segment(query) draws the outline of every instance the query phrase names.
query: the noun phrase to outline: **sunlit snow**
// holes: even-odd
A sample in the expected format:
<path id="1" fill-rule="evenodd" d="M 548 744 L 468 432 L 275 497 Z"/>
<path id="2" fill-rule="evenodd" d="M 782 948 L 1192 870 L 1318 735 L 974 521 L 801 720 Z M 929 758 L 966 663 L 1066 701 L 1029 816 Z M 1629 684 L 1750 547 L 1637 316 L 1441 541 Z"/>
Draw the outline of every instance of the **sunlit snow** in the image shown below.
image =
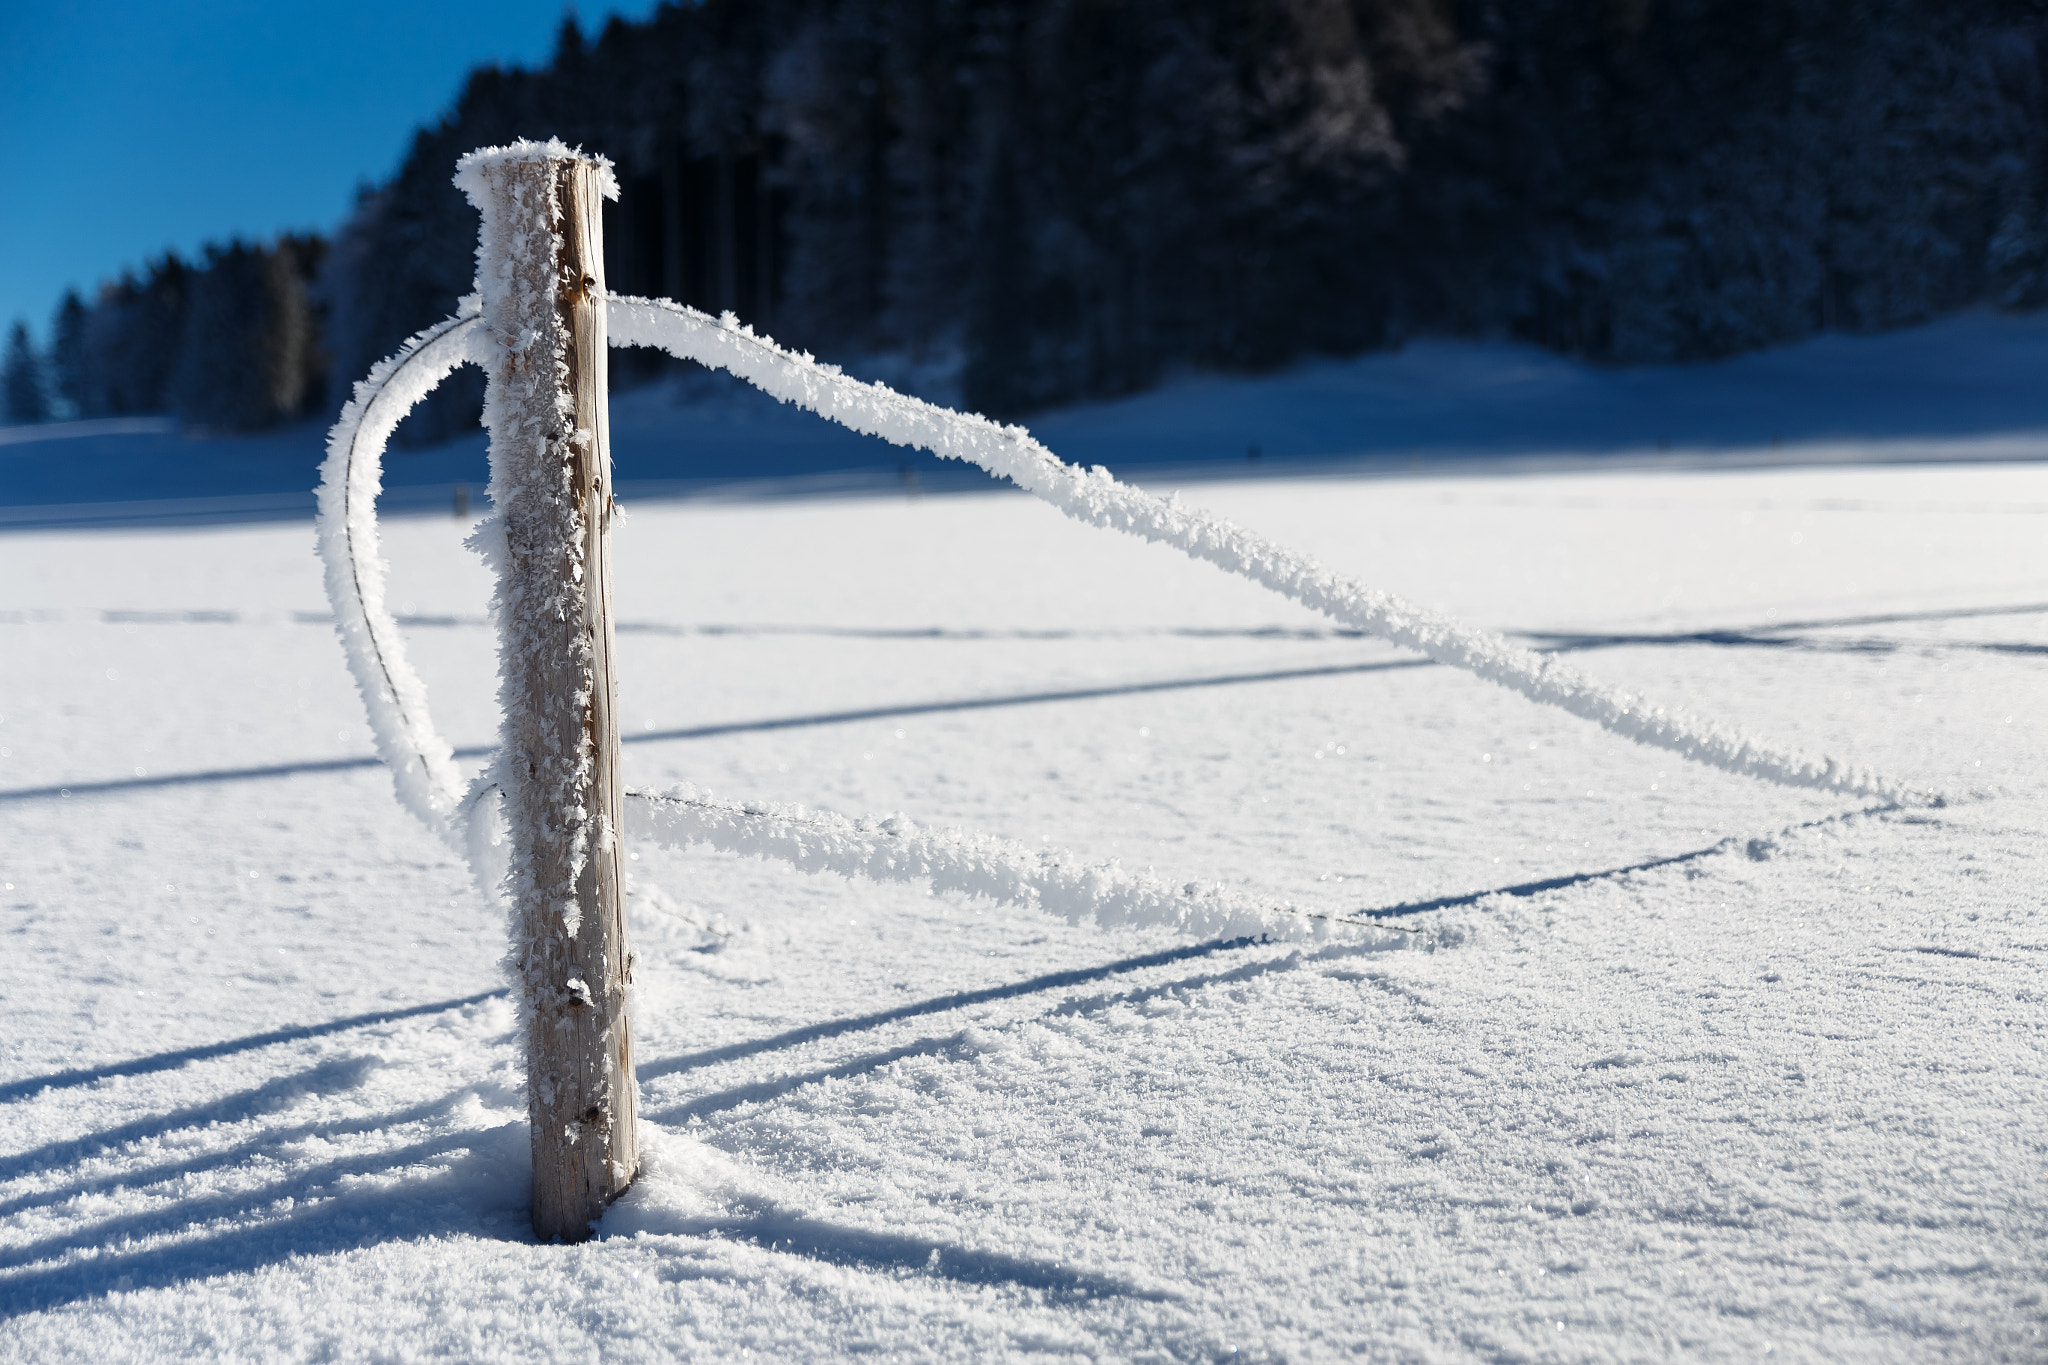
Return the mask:
<path id="1" fill-rule="evenodd" d="M 2028 1358 L 2043 1320 L 2041 784 L 2047 470 L 2016 464 L 1205 482 L 1182 497 L 1331 567 L 1708 716 L 1950 793 L 1940 810 L 1777 787 L 1695 766 L 1332 625 L 1243 581 L 1009 495 L 630 505 L 616 542 L 628 780 L 956 828 L 1376 926 L 1271 944 L 1091 925 L 908 884 L 811 875 L 732 854 L 635 844 L 632 914 L 648 1171 L 590 1245 L 537 1249 L 526 1239 L 524 1101 L 498 965 L 506 932 L 452 853 L 394 803 L 336 644 L 307 525 L 12 533 L 0 540 L 0 995 L 9 1005 L 0 1076 L 0 1355 L 440 1358 L 937 1356 L 1521 1358 Z M 447 516 L 385 521 L 392 607 L 467 773 L 496 733 L 486 575 Z"/>

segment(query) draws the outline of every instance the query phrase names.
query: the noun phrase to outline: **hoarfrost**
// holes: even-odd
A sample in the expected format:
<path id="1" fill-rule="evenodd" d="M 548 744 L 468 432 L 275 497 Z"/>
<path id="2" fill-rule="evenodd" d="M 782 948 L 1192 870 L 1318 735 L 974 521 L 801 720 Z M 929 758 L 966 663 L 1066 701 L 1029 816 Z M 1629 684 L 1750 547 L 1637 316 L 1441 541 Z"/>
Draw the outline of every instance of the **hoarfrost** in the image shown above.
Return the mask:
<path id="1" fill-rule="evenodd" d="M 581 541 L 565 486 L 574 431 L 559 387 L 564 343 L 551 280 L 522 280 L 512 264 L 526 235 L 556 230 L 552 199 L 514 184 L 519 166 L 570 150 L 556 142 L 487 149 L 464 158 L 457 181 L 481 206 L 499 193 L 513 208 L 486 215 L 478 252 L 478 295 L 370 373 L 332 431 L 319 494 L 321 548 L 340 635 L 400 802 L 465 855 L 485 888 L 567 905 L 592 831 L 582 828 L 591 757 L 585 734 L 556 734 L 517 703 L 534 669 L 548 670 L 574 696 L 589 692 L 589 642 L 581 636 Z M 1021 427 L 943 409 L 783 348 L 738 322 L 666 301 L 613 297 L 606 308 L 611 345 L 650 345 L 737 375 L 774 396 L 861 432 L 966 462 L 1010 480 L 1077 520 L 1169 545 L 1351 626 L 1598 724 L 1621 736 L 1722 770 L 1777 783 L 1915 802 L 1940 798 L 1832 758 L 1810 759 L 1597 683 L 1558 658 L 1529 650 L 1340 575 L 1226 521 L 1120 483 L 1105 468 L 1068 466 Z M 387 604 L 373 512 L 383 448 L 399 418 L 456 366 L 467 361 L 492 370 L 485 419 L 492 432 L 494 513 L 470 542 L 495 567 L 506 738 L 542 760 L 528 773 L 496 764 L 463 794 L 449 745 L 435 731 Z M 911 832 L 908 823 L 855 821 L 788 808 L 733 805 L 688 792 L 651 799 L 650 830 L 667 841 L 697 842 L 851 875 L 930 881 L 935 886 L 1053 910 L 1076 922 L 1171 924 L 1196 933 L 1298 933 L 1304 924 L 1285 907 L 1258 907 L 1189 885 L 1183 889 L 977 835 Z M 520 865 L 500 830 L 506 820 L 544 826 L 564 820 L 580 852 L 566 878 Z M 545 436 L 532 458 L 501 458 L 524 432 Z"/>
<path id="2" fill-rule="evenodd" d="M 1045 910 L 1079 926 L 1168 928 L 1194 935 L 1294 939 L 1326 937 L 1332 924 L 1350 924 L 1387 948 L 1406 948 L 1417 942 L 1413 935 L 1305 912 L 1287 903 L 1262 902 L 1221 887 L 1190 882 L 1178 886 L 1110 864 L 1087 864 L 1065 851 L 1032 849 L 1018 843 L 970 831 L 921 829 L 902 815 L 855 819 L 794 805 L 720 800 L 685 784 L 662 793 L 629 791 L 629 833 L 679 850 L 700 844 L 747 856 L 788 863 L 802 871 L 928 885 L 934 890 Z"/>
<path id="3" fill-rule="evenodd" d="M 1784 752 L 1724 726 L 1651 706 L 1638 696 L 1601 685 L 1561 660 L 1513 644 L 1496 633 L 1477 630 L 1341 575 L 1226 521 L 1120 483 L 1101 465 L 1085 470 L 1062 461 L 1022 428 L 944 409 L 874 383 L 859 382 L 753 332 L 728 312 L 718 319 L 670 301 L 613 297 L 607 310 L 612 344 L 657 346 L 683 358 L 730 371 L 772 395 L 861 432 L 978 466 L 1034 494 L 1075 520 L 1160 542 L 1254 582 L 1338 621 L 1587 720 L 1640 744 L 1669 750 L 1706 765 L 1788 786 L 1811 787 L 1904 800 L 1930 797 L 1865 768 Z"/>

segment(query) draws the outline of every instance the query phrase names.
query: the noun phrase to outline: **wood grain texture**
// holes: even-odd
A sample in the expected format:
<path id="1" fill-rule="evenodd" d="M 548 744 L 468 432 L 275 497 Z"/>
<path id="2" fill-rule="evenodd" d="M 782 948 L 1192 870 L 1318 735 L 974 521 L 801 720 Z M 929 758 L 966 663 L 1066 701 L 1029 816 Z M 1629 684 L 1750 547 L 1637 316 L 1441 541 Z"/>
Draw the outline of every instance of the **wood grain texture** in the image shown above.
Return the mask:
<path id="1" fill-rule="evenodd" d="M 574 501 L 578 543 L 549 558 L 571 580 L 526 600 L 571 605 L 562 658 L 532 661 L 527 703 L 556 737 L 582 731 L 587 761 L 582 810 L 541 824 L 535 837 L 554 846 L 532 849 L 532 866 L 574 878 L 575 912 L 564 916 L 542 898 L 530 899 L 528 913 L 540 919 L 522 936 L 543 958 L 526 978 L 541 985 L 529 1001 L 529 1090 L 534 1164 L 533 1227 L 540 1240 L 588 1238 L 592 1222 L 638 1173 L 637 1099 L 628 1008 L 631 968 L 623 901 L 622 805 L 609 541 L 611 506 L 601 194 L 595 166 L 580 159 L 549 163 L 559 214 L 558 304 L 566 336 L 563 379 L 573 403 L 573 425 L 560 447 L 567 454 L 566 494 Z"/>

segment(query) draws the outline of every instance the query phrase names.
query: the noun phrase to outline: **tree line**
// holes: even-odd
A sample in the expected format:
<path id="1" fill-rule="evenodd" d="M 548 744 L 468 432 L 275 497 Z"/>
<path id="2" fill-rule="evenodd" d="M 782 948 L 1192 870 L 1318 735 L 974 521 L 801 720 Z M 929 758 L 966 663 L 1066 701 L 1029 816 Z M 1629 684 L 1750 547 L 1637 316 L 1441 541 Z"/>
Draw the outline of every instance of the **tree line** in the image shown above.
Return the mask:
<path id="1" fill-rule="evenodd" d="M 219 426 L 274 420 L 309 401 L 323 354 L 339 390 L 470 289 L 476 216 L 448 182 L 456 157 L 479 145 L 556 135 L 616 161 L 623 189 L 605 224 L 611 286 L 737 312 L 794 345 L 845 360 L 896 359 L 942 396 L 998 415 L 1143 387 L 1178 366 L 1257 370 L 1312 353 L 1354 353 L 1426 335 L 1511 337 L 1606 362 L 1701 359 L 1832 330 L 1891 328 L 1976 302 L 2027 308 L 2048 302 L 2048 9 L 2034 0 L 1354 0 L 698 0 L 586 36 L 569 20 L 544 68 L 473 71 L 449 115 L 419 132 L 394 177 L 363 195 L 324 253 L 310 238 L 151 272 L 81 305 L 77 367 L 55 357 L 60 388 L 81 412 L 152 403 Z M 426 437 L 473 423 L 480 385 L 450 383 L 408 426 Z M 212 304 L 211 359 L 194 356 L 200 283 L 217 274 L 241 302 Z"/>
<path id="2" fill-rule="evenodd" d="M 91 303 L 68 290 L 51 321 L 49 346 L 39 352 L 23 322 L 13 324 L 1 385 L 11 421 L 40 421 L 59 414 L 83 418 L 166 412 L 203 431 L 249 431 L 325 408 L 329 360 L 322 341 L 324 309 L 315 302 L 326 245 L 323 237 L 287 234 L 270 244 L 209 245 L 192 261 L 172 252 L 101 287 Z"/>

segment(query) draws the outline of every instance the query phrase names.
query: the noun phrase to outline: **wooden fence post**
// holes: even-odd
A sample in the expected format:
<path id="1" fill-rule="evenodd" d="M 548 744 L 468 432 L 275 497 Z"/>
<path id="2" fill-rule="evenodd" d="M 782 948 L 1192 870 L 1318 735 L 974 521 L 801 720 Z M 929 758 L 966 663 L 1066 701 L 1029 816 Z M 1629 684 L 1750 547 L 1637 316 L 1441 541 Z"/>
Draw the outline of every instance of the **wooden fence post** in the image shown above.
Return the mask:
<path id="1" fill-rule="evenodd" d="M 540 1240 L 577 1241 L 638 1172 L 637 1099 L 627 1005 L 632 972 L 623 907 L 622 803 L 609 550 L 611 500 L 601 203 L 614 189 L 609 165 L 551 142 L 482 151 L 465 158 L 457 180 L 484 213 L 478 276 L 485 327 L 493 341 L 486 418 L 491 430 L 492 493 L 503 532 L 497 602 L 505 728 L 497 772 L 509 824 L 514 963 L 523 995 L 533 1167 L 533 1229 Z"/>

